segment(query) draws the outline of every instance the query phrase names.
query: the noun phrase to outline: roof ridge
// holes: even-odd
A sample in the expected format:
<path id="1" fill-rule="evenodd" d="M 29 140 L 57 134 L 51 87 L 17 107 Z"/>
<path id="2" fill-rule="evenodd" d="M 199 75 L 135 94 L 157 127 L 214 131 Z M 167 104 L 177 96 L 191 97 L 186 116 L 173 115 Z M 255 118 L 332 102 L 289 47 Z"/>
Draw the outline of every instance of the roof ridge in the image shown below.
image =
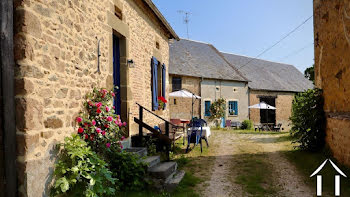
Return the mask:
<path id="1" fill-rule="evenodd" d="M 201 41 L 195 40 L 183 38 L 180 38 L 180 40 L 182 40 L 194 42 L 204 44 L 210 45 L 211 44 L 203 41 Z"/>
<path id="2" fill-rule="evenodd" d="M 224 61 L 233 69 L 244 79 L 249 82 L 250 80 L 247 79 L 240 71 L 225 58 L 222 53 L 211 44 L 208 45 L 213 48 L 216 53 L 222 58 L 223 58 Z"/>
<path id="3" fill-rule="evenodd" d="M 264 61 L 274 63 L 281 64 L 285 65 L 294 66 L 294 65 L 286 63 L 279 62 L 275 61 L 269 60 L 258 58 L 253 57 L 245 55 L 241 55 L 227 52 L 220 51 L 220 53 L 224 53 L 225 54 L 238 56 L 243 57 L 250 58 L 252 59 Z"/>

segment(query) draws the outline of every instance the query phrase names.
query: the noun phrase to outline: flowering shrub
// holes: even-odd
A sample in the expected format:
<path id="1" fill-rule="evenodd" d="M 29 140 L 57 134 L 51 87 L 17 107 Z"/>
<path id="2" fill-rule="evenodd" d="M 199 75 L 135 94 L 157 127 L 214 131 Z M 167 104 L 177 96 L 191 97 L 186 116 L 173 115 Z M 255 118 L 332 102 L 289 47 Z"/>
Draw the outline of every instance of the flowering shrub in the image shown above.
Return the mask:
<path id="1" fill-rule="evenodd" d="M 167 101 L 164 97 L 160 96 L 158 98 L 159 103 L 159 107 L 160 109 L 164 109 L 167 102 Z"/>
<path id="2" fill-rule="evenodd" d="M 121 142 L 124 138 L 122 135 L 127 122 L 121 122 L 120 116 L 115 114 L 115 109 L 112 105 L 112 101 L 116 94 L 112 91 L 108 91 L 104 89 L 99 90 L 95 88 L 91 93 L 87 94 L 84 104 L 85 109 L 76 120 L 78 127 L 77 132 L 87 143 L 93 147 L 95 151 L 100 152 L 113 146 L 117 146 L 123 149 Z"/>
<path id="3" fill-rule="evenodd" d="M 55 167 L 54 175 L 55 181 L 51 191 L 51 196 L 114 196 L 116 188 L 118 189 L 114 184 L 117 179 L 112 177 L 112 172 L 107 167 L 106 162 L 99 158 L 97 154 L 77 135 L 72 135 L 74 136 L 65 139 L 65 143 L 59 146 L 64 146 L 59 155 L 59 159 Z"/>

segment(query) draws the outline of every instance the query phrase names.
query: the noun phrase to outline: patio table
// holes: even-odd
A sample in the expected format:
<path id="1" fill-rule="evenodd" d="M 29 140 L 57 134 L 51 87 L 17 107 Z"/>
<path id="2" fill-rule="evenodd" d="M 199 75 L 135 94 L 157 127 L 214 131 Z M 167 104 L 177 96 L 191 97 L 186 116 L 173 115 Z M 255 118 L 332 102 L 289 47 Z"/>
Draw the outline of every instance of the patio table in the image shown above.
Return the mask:
<path id="1" fill-rule="evenodd" d="M 208 140 L 208 138 L 211 134 L 210 127 L 202 127 L 202 137 L 206 137 Z M 193 128 L 191 127 L 187 129 L 187 136 L 191 135 L 192 130 Z M 199 134 L 200 132 L 200 127 L 194 127 L 195 131 L 196 129 Z"/>

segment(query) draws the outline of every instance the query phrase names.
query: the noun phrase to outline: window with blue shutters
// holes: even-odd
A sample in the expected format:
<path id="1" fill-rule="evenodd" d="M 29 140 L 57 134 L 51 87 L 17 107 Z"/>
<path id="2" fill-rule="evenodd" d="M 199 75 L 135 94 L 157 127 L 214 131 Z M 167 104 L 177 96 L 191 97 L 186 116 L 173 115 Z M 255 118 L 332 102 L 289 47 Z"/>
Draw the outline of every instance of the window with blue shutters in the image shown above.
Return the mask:
<path id="1" fill-rule="evenodd" d="M 165 98 L 166 98 L 166 66 L 164 63 L 162 66 L 162 91 L 161 96 Z M 164 108 L 165 110 L 166 105 L 165 103 Z"/>
<path id="2" fill-rule="evenodd" d="M 234 116 L 234 115 L 238 115 L 238 101 L 229 101 L 228 106 L 228 111 L 229 115 Z"/>
<path id="3" fill-rule="evenodd" d="M 151 64 L 151 69 L 152 87 L 152 110 L 158 110 L 158 64 L 159 64 L 156 58 L 154 57 L 152 57 Z"/>
<path id="4" fill-rule="evenodd" d="M 207 116 L 210 116 L 210 109 L 211 101 L 205 101 L 205 114 L 203 115 Z"/>

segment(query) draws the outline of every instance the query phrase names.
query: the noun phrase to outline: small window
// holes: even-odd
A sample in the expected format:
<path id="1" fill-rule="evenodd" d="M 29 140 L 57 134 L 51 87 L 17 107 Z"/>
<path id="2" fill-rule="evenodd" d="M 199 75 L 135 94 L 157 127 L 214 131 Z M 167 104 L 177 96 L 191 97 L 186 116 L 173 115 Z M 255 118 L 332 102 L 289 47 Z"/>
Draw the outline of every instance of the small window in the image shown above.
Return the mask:
<path id="1" fill-rule="evenodd" d="M 219 92 L 220 91 L 220 87 L 218 86 L 216 86 L 216 91 Z"/>
<path id="2" fill-rule="evenodd" d="M 172 80 L 172 92 L 177 91 L 182 89 L 182 78 L 180 77 L 173 77 Z"/>
<path id="3" fill-rule="evenodd" d="M 229 101 L 228 106 L 228 114 L 232 116 L 237 115 L 238 115 L 238 101 Z"/>
<path id="4" fill-rule="evenodd" d="M 122 19 L 122 13 L 121 9 L 119 9 L 116 5 L 115 7 L 115 14 L 121 21 Z"/>
<path id="5" fill-rule="evenodd" d="M 160 46 L 159 42 L 156 42 L 156 48 L 159 49 L 160 49 Z"/>
<path id="6" fill-rule="evenodd" d="M 211 101 L 205 101 L 205 116 L 210 116 L 210 111 Z"/>
<path id="7" fill-rule="evenodd" d="M 233 88 L 233 92 L 236 93 L 237 91 L 237 89 L 235 88 Z"/>
<path id="8" fill-rule="evenodd" d="M 176 105 L 176 99 L 174 99 L 174 105 Z"/>

